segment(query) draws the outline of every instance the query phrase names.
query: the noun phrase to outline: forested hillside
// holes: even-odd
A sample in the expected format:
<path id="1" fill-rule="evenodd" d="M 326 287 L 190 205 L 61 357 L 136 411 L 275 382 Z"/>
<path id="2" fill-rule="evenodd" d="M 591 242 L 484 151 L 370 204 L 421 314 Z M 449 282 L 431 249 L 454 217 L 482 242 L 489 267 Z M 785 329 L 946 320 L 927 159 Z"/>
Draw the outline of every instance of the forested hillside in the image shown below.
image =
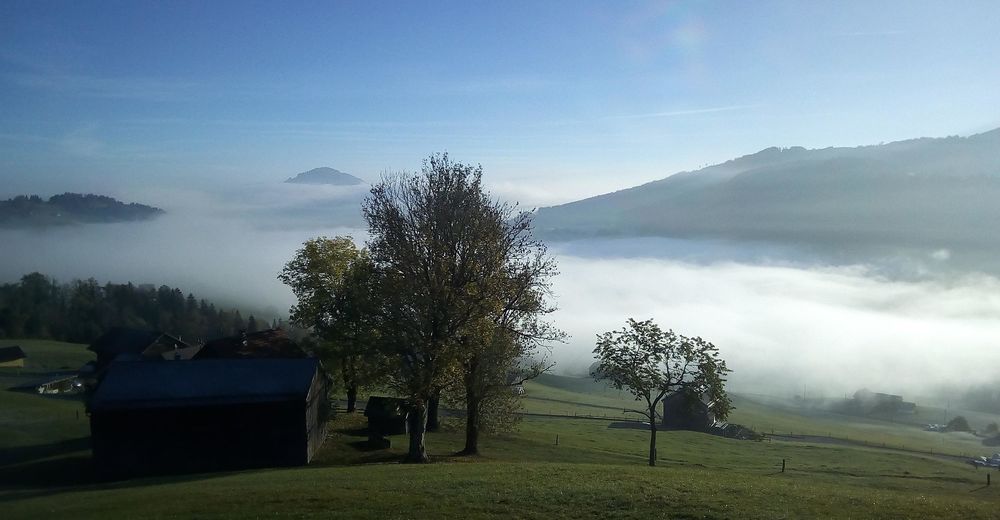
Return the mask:
<path id="1" fill-rule="evenodd" d="M 61 283 L 40 273 L 32 273 L 22 277 L 19 282 L 0 285 L 0 338 L 40 338 L 82 343 L 89 343 L 111 327 L 120 326 L 164 331 L 194 342 L 235 334 L 242 330 L 252 331 L 282 324 L 262 321 L 251 315 L 245 318 L 239 310 L 218 308 L 212 303 L 168 286 L 101 283 L 93 279 Z"/>
<path id="2" fill-rule="evenodd" d="M 78 223 L 97 223 L 120 222 L 152 219 L 165 212 L 161 209 L 137 203 L 124 203 L 111 197 L 91 194 L 66 193 L 53 196 L 46 200 L 36 195 L 22 195 L 0 202 L 0 227 L 12 227 L 73 224 Z"/>

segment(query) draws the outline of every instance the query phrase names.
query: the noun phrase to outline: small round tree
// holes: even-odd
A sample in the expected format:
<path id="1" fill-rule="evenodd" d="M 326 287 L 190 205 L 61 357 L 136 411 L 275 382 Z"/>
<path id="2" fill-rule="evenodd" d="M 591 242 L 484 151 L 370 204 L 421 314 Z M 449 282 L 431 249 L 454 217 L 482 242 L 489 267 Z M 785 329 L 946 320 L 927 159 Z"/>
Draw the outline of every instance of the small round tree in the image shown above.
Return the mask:
<path id="1" fill-rule="evenodd" d="M 731 408 L 731 403 L 724 389 L 725 375 L 730 372 L 713 344 L 698 337 L 691 338 L 679 335 L 669 330 L 665 332 L 651 320 L 639 321 L 630 318 L 625 328 L 598 335 L 597 345 L 594 351 L 599 363 L 592 373 L 596 380 L 608 380 L 616 389 L 625 389 L 643 404 L 643 409 L 630 410 L 648 419 L 650 431 L 649 466 L 655 466 L 656 454 L 657 406 L 669 393 L 684 392 L 709 401 L 708 407 L 718 419 L 726 419 Z"/>
<path id="2" fill-rule="evenodd" d="M 946 427 L 947 431 L 955 431 L 966 432 L 971 431 L 971 429 L 966 418 L 963 416 L 957 416 L 949 421 Z"/>

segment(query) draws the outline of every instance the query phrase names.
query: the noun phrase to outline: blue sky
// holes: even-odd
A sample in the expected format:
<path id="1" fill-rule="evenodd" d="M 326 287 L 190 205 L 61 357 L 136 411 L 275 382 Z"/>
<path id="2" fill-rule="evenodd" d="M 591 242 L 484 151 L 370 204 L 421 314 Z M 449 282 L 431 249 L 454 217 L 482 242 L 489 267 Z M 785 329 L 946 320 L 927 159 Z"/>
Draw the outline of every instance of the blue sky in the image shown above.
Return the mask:
<path id="1" fill-rule="evenodd" d="M 384 170 L 416 169 L 431 152 L 448 150 L 457 160 L 482 163 L 497 191 L 539 205 L 626 187 L 776 145 L 817 147 L 868 144 L 921 136 L 967 135 L 1000 126 L 1000 2 L 800 2 L 293 2 L 63 2 L 6 0 L 0 6 L 0 192 L 112 191 L 126 188 L 265 184 L 317 166 L 331 166 L 371 180 Z"/>

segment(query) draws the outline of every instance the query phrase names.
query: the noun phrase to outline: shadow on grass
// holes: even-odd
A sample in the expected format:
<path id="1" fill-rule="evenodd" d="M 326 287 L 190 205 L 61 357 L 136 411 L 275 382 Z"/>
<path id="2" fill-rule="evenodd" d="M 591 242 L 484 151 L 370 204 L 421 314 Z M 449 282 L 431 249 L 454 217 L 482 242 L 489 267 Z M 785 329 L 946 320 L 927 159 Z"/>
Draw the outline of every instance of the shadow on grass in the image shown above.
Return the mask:
<path id="1" fill-rule="evenodd" d="M 368 437 L 368 427 L 356 427 L 354 428 L 345 428 L 337 429 L 333 430 L 333 432 L 344 435 L 354 437 Z"/>
<path id="2" fill-rule="evenodd" d="M 264 471 L 283 468 L 248 468 L 244 470 L 226 470 L 208 473 L 170 473 L 159 476 L 138 476 L 125 480 L 110 481 L 98 479 L 90 453 L 90 437 L 82 437 L 52 443 L 4 449 L 0 454 L 0 503 L 46 495 L 68 490 L 116 489 L 165 483 L 196 481 L 222 477 L 246 471 Z"/>
<path id="3" fill-rule="evenodd" d="M 68 491 L 110 490 L 173 484 L 183 482 L 193 482 L 225 477 L 247 472 L 281 471 L 286 467 L 267 467 L 200 473 L 170 473 L 162 475 L 138 476 L 122 480 L 98 480 L 90 454 L 76 453 L 57 455 L 49 458 L 11 465 L 0 466 L 0 504 L 8 502 L 47 496 Z"/>
<path id="4" fill-rule="evenodd" d="M 0 452 L 0 467 L 20 464 L 64 455 L 90 449 L 90 440 L 89 436 L 43 444 L 10 448 L 6 448 Z"/>
<path id="5" fill-rule="evenodd" d="M 71 456 L 67 455 L 0 467 L 0 488 L 46 488 L 81 485 L 94 482 L 94 474 L 89 454 L 83 455 L 78 454 Z"/>

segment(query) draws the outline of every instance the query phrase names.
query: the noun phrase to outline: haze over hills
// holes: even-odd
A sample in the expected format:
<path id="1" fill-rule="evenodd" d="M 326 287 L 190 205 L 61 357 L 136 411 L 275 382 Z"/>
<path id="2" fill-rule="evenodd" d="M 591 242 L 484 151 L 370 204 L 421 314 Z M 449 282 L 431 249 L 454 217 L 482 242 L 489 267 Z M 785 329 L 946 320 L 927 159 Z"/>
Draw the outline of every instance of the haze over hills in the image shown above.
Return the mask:
<path id="1" fill-rule="evenodd" d="M 995 230 L 1000 217 L 1000 129 L 967 137 L 923 138 L 870 146 L 811 149 L 797 147 L 768 149 L 696 171 L 684 172 L 647 184 L 562 205 L 539 209 L 535 221 L 539 232 L 550 238 L 573 238 L 611 236 L 659 236 L 761 240 L 841 246 L 872 244 L 941 248 L 997 247 Z"/>
<path id="2" fill-rule="evenodd" d="M 284 181 L 285 183 L 320 185 L 326 185 L 349 186 L 363 184 L 363 180 L 354 176 L 329 167 L 319 167 L 299 174 Z"/>

